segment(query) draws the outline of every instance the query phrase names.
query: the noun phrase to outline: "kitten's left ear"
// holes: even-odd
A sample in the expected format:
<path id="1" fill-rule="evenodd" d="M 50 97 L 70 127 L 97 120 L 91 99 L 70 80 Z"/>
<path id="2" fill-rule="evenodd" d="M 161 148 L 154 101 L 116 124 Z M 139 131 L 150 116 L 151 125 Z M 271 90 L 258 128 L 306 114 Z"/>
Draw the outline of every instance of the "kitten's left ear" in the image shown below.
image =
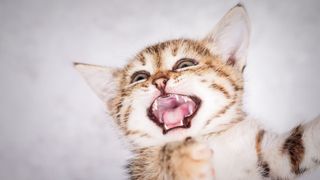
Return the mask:
<path id="1" fill-rule="evenodd" d="M 203 40 L 212 53 L 220 56 L 225 63 L 231 65 L 235 66 L 238 70 L 242 71 L 246 63 L 247 52 L 249 43 L 250 29 L 250 24 L 248 16 L 246 11 L 242 4 L 238 4 L 229 11 L 219 22 L 215 27 L 212 32 L 209 33 L 207 37 Z"/>
<path id="2" fill-rule="evenodd" d="M 97 95 L 101 100 L 109 105 L 110 104 L 110 100 L 116 95 L 116 91 L 118 87 L 116 76 L 118 69 L 101 66 L 87 64 L 81 63 L 74 63 L 74 67 L 79 71 L 82 76 Z M 110 107 L 108 107 L 108 110 L 110 110 Z"/>

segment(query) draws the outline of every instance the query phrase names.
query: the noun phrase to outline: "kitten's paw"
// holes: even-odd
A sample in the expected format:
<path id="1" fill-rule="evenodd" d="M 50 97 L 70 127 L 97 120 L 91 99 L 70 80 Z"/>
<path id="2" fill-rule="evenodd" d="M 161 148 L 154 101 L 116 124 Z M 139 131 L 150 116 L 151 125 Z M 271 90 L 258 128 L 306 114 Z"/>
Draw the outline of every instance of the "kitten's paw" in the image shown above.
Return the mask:
<path id="1" fill-rule="evenodd" d="M 174 151 L 172 153 L 172 157 L 171 162 L 174 169 L 175 175 L 175 179 L 192 180 L 212 180 L 214 177 L 214 171 L 211 163 L 213 154 L 213 151 L 209 147 L 204 144 L 200 143 L 195 140 L 191 138 L 187 138 L 186 140 L 181 143 L 176 144 Z"/>
<path id="2" fill-rule="evenodd" d="M 207 146 L 203 144 L 198 143 L 194 140 L 190 138 L 187 138 L 185 141 L 186 146 L 185 147 L 186 152 L 183 152 L 189 155 L 194 160 L 201 160 L 199 161 L 205 160 L 203 161 L 209 160 L 211 159 L 213 154 L 213 150 L 211 149 Z"/>

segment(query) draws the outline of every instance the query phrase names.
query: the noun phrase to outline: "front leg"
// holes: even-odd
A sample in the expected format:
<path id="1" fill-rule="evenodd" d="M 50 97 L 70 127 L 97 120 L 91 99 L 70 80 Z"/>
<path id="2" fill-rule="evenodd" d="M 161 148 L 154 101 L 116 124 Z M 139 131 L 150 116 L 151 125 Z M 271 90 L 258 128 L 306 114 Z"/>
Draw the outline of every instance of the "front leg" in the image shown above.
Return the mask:
<path id="1" fill-rule="evenodd" d="M 156 147 L 140 149 L 136 151 L 137 155 L 131 162 L 129 165 L 129 169 L 132 180 L 158 180 L 213 180 L 213 169 L 211 164 L 212 156 L 212 150 L 208 147 L 188 137 L 185 141 L 181 142 L 175 142 L 169 143 L 162 147 Z"/>
<path id="2" fill-rule="evenodd" d="M 262 177 L 274 179 L 293 179 L 301 175 L 307 171 L 316 167 L 320 165 L 320 117 L 308 123 L 299 126 L 295 128 L 290 132 L 283 135 L 276 135 L 262 130 L 257 134 L 256 139 L 256 148 L 258 159 L 257 165 Z"/>

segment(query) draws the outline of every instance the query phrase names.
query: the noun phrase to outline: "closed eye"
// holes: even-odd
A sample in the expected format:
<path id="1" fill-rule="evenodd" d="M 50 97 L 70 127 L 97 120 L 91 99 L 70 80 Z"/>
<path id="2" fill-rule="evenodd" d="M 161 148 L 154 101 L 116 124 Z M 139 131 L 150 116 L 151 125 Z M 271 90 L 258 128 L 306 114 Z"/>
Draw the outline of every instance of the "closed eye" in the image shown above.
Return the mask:
<path id="1" fill-rule="evenodd" d="M 142 81 L 146 80 L 150 77 L 150 73 L 146 71 L 142 70 L 140 71 L 138 71 L 134 73 L 131 77 L 131 83 L 133 83 Z"/>
<path id="2" fill-rule="evenodd" d="M 196 60 L 188 58 L 184 58 L 182 59 L 181 59 L 178 61 L 176 63 L 173 67 L 173 70 L 177 70 L 182 69 L 193 66 L 197 65 L 199 63 Z"/>

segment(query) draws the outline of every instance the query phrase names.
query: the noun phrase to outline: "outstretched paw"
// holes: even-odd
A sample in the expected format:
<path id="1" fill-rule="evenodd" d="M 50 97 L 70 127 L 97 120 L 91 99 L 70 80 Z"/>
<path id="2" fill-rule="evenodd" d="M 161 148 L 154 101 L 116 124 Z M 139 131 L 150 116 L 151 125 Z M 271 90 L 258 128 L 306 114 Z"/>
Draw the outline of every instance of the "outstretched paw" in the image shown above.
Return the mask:
<path id="1" fill-rule="evenodd" d="M 171 160 L 171 164 L 174 169 L 174 179 L 193 180 L 210 180 L 214 179 L 214 171 L 211 163 L 213 154 L 213 151 L 207 146 L 191 138 L 188 138 L 182 142 L 176 143 L 171 146 L 172 150 Z"/>

